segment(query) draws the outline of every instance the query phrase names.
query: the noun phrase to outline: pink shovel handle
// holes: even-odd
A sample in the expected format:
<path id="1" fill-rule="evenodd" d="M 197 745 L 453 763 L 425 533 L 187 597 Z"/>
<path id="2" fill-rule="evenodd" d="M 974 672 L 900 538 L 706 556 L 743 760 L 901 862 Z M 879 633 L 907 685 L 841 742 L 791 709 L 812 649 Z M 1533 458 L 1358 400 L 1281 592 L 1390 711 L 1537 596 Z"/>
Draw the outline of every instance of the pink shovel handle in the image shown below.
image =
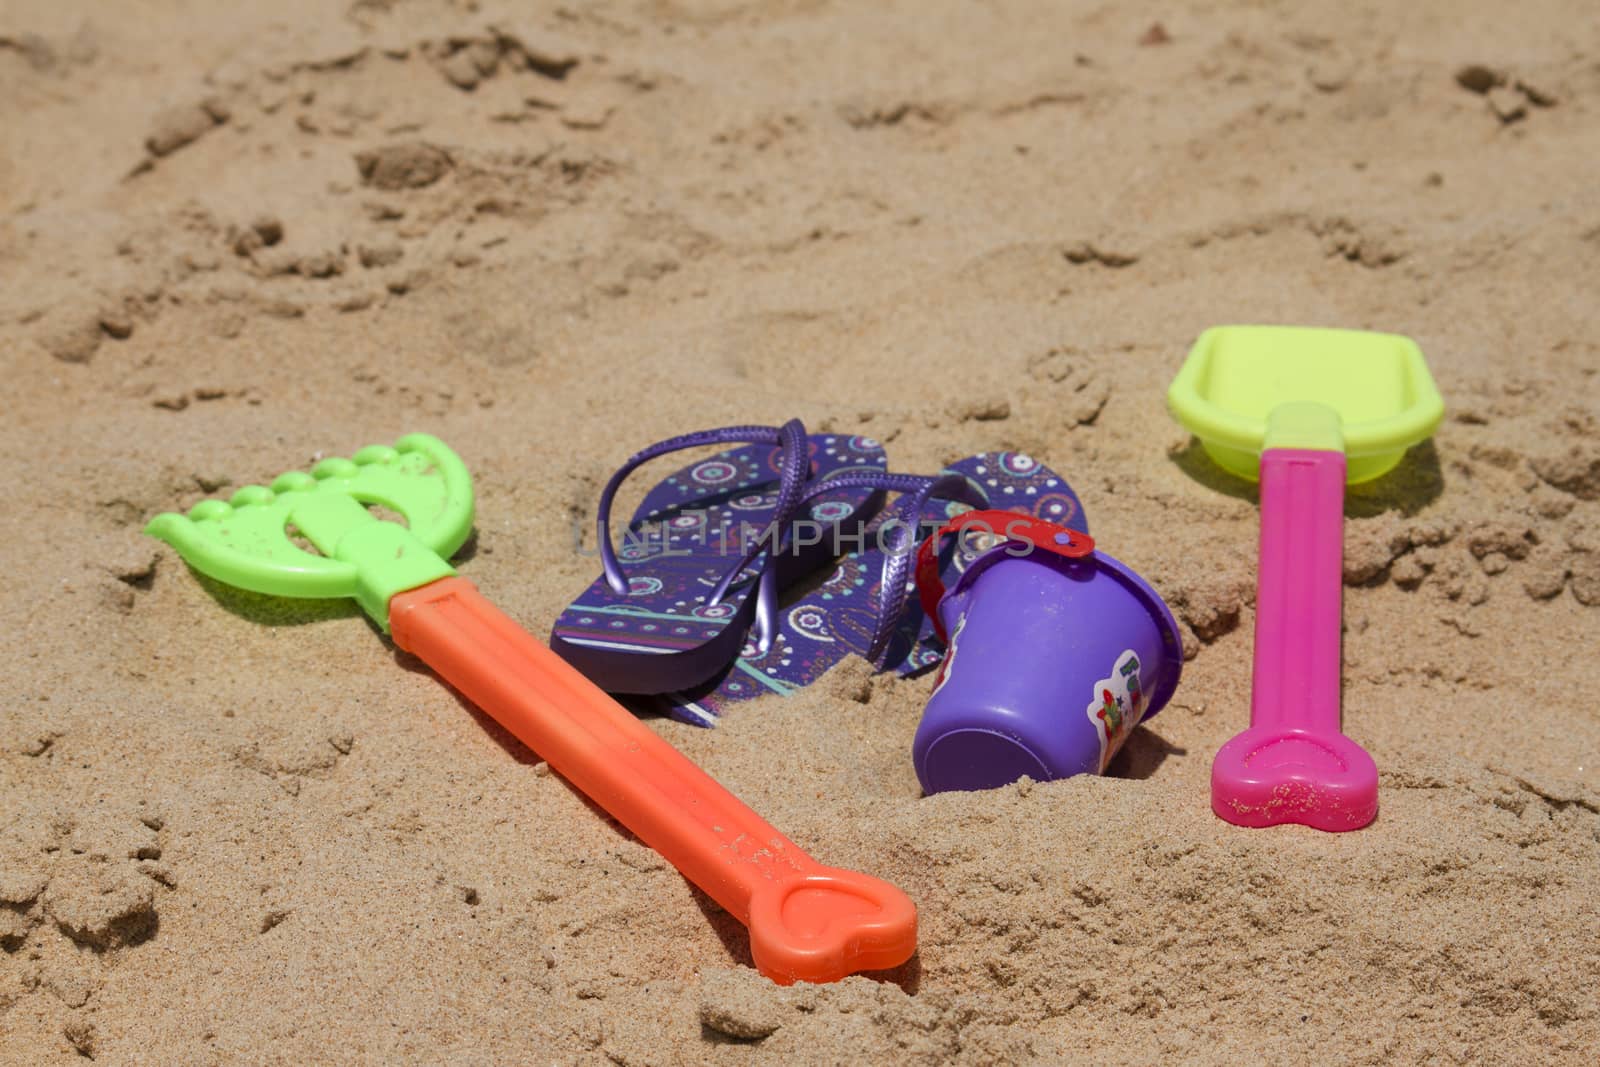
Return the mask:
<path id="1" fill-rule="evenodd" d="M 1274 448 L 1263 453 L 1260 468 L 1261 522 L 1251 726 L 1259 728 L 1297 728 L 1336 733 L 1340 732 L 1342 569 L 1342 531 L 1346 460 L 1341 452 Z"/>
<path id="2" fill-rule="evenodd" d="M 1292 821 L 1324 830 L 1354 830 L 1371 822 L 1377 811 L 1377 768 L 1368 753 L 1341 733 L 1342 526 L 1346 460 L 1340 451 L 1281 448 L 1264 451 L 1260 466 L 1261 528 L 1251 726 L 1221 747 L 1212 767 L 1212 810 L 1231 823 L 1259 827 Z"/>

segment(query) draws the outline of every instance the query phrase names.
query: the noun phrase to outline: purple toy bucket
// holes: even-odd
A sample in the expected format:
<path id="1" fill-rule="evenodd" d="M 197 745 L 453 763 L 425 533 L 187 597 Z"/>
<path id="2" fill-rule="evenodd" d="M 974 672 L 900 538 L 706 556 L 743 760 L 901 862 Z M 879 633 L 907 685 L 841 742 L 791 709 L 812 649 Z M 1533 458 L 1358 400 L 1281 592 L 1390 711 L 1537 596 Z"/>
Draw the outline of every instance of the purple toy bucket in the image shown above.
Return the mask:
<path id="1" fill-rule="evenodd" d="M 1171 611 L 1152 587 L 1124 564 L 1095 549 L 1082 534 L 1069 534 L 1079 551 L 1070 556 L 1031 535 L 996 546 L 977 558 L 938 603 L 939 618 L 949 636 L 949 652 L 914 739 L 914 766 L 926 793 L 994 788 L 1026 776 L 1043 781 L 1083 773 L 1101 774 L 1137 723 L 1161 711 L 1177 686 L 1182 664 L 1181 638 Z M 1056 534 L 1055 545 L 1070 543 Z"/>

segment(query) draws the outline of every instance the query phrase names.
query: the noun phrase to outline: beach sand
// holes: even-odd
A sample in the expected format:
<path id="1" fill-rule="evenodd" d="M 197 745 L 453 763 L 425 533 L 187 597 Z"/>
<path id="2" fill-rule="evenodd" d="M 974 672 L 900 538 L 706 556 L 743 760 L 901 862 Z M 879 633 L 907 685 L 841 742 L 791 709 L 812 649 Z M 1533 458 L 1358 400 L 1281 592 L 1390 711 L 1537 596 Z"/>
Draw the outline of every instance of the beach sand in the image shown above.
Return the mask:
<path id="1" fill-rule="evenodd" d="M 727 0 L 532 4 L 406 0 L 200 4 L 9 0 L 0 8 L 0 436 L 7 462 L 0 546 L 0 1062 L 21 1063 L 944 1062 L 1592 1062 L 1600 1039 L 1600 380 L 1596 319 L 1600 23 L 1574 2 L 1354 4 Z M 819 859 L 893 880 L 920 906 L 920 954 L 895 973 L 781 990 L 754 972 L 742 928 L 523 748 L 385 641 L 352 604 L 277 603 L 206 583 L 140 529 L 150 516 L 412 431 L 438 434 L 476 475 L 478 534 L 463 573 L 538 636 L 596 573 L 589 528 L 602 481 L 636 447 L 693 428 L 788 419 L 883 440 L 896 469 L 925 472 L 984 449 L 1027 451 L 1073 481 L 1101 546 L 1145 574 L 1174 606 L 1191 656 L 1173 703 L 1134 736 L 1107 776 L 922 798 L 909 746 L 933 680 L 880 677 L 852 661 L 801 694 L 741 706 L 713 731 L 651 718 L 656 729 Z M 1257 506 L 1252 489 L 1221 474 L 1165 413 L 1163 393 L 1194 337 L 1209 324 L 1262 321 L 1391 330 L 1419 340 L 1450 407 L 1434 440 L 1347 503 L 1344 724 L 1382 769 L 1381 816 L 1358 834 L 1238 830 L 1209 812 L 1210 757 L 1248 718 Z"/>

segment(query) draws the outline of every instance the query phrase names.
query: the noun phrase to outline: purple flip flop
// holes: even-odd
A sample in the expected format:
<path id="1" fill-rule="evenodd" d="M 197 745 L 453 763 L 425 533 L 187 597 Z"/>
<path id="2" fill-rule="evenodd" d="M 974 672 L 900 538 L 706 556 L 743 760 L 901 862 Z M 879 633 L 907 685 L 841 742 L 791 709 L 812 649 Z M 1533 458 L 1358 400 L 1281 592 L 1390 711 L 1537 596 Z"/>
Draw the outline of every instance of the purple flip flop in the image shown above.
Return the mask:
<path id="1" fill-rule="evenodd" d="M 634 455 L 614 474 L 602 492 L 597 513 L 598 542 L 604 573 L 555 620 L 549 646 L 608 692 L 655 695 L 703 684 L 738 658 L 754 621 L 751 648 L 768 649 L 777 628 L 778 591 L 833 559 L 838 541 L 858 534 L 882 507 L 884 491 L 868 484 L 832 485 L 836 479 L 881 476 L 886 462 L 882 446 L 868 437 L 807 433 L 797 419 L 781 427 L 739 426 L 691 433 L 663 441 Z M 673 451 L 719 444 L 742 444 L 676 471 L 655 486 L 640 505 L 617 546 L 611 539 L 610 511 L 617 488 L 643 463 Z"/>
<path id="2" fill-rule="evenodd" d="M 913 564 L 917 543 L 952 516 L 973 507 L 1014 511 L 1088 533 L 1087 520 L 1076 494 L 1061 476 L 1022 453 L 985 453 L 950 464 L 937 478 L 868 474 L 847 478 L 851 483 L 870 484 L 904 494 L 893 509 L 884 512 L 864 529 L 856 549 L 843 556 L 825 582 L 780 612 L 777 629 L 767 649 L 748 642 L 735 662 L 715 678 L 695 688 L 664 695 L 657 699 L 667 714 L 686 723 L 711 727 L 729 705 L 771 693 L 786 695 L 820 678 L 830 667 L 854 654 L 881 668 L 912 676 L 937 664 L 945 651 L 913 595 Z M 980 539 L 952 539 L 940 557 L 947 587 L 987 545 Z"/>

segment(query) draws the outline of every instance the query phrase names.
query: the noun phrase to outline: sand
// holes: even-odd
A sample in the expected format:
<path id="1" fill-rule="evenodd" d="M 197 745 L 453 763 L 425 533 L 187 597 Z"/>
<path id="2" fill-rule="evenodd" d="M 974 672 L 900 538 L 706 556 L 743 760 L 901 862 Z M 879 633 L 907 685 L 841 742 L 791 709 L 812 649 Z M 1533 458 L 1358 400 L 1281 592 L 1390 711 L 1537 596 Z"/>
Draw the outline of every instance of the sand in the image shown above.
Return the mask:
<path id="1" fill-rule="evenodd" d="M 799 0 L 535 4 L 401 0 L 206 4 L 9 0 L 0 9 L 0 435 L 10 471 L 0 526 L 0 1060 L 11 1063 L 943 1062 L 1591 1062 L 1600 1043 L 1600 666 L 1600 341 L 1595 318 L 1600 25 L 1579 4 L 968 3 Z M 655 728 L 819 858 L 896 881 L 921 907 L 920 955 L 896 973 L 784 991 L 753 972 L 741 927 L 342 604 L 281 605 L 203 582 L 139 529 L 150 515 L 416 430 L 450 441 L 478 479 L 477 548 L 463 568 L 492 599 L 540 634 L 596 567 L 576 546 L 605 475 L 637 446 L 690 428 L 791 418 L 884 440 L 896 468 L 927 471 L 982 449 L 1026 450 L 1072 479 L 1103 546 L 1150 577 L 1181 617 L 1191 658 L 1174 702 L 1135 736 L 1108 776 L 921 798 L 908 749 L 931 679 L 899 681 L 851 662 L 796 698 L 745 705 L 712 732 L 652 718 Z M 1233 829 L 1208 811 L 1210 755 L 1247 720 L 1256 508 L 1252 490 L 1215 469 L 1165 414 L 1162 391 L 1200 329 L 1239 320 L 1393 329 L 1421 342 L 1451 409 L 1435 439 L 1347 505 L 1345 725 L 1383 770 L 1380 819 L 1351 835 Z"/>

